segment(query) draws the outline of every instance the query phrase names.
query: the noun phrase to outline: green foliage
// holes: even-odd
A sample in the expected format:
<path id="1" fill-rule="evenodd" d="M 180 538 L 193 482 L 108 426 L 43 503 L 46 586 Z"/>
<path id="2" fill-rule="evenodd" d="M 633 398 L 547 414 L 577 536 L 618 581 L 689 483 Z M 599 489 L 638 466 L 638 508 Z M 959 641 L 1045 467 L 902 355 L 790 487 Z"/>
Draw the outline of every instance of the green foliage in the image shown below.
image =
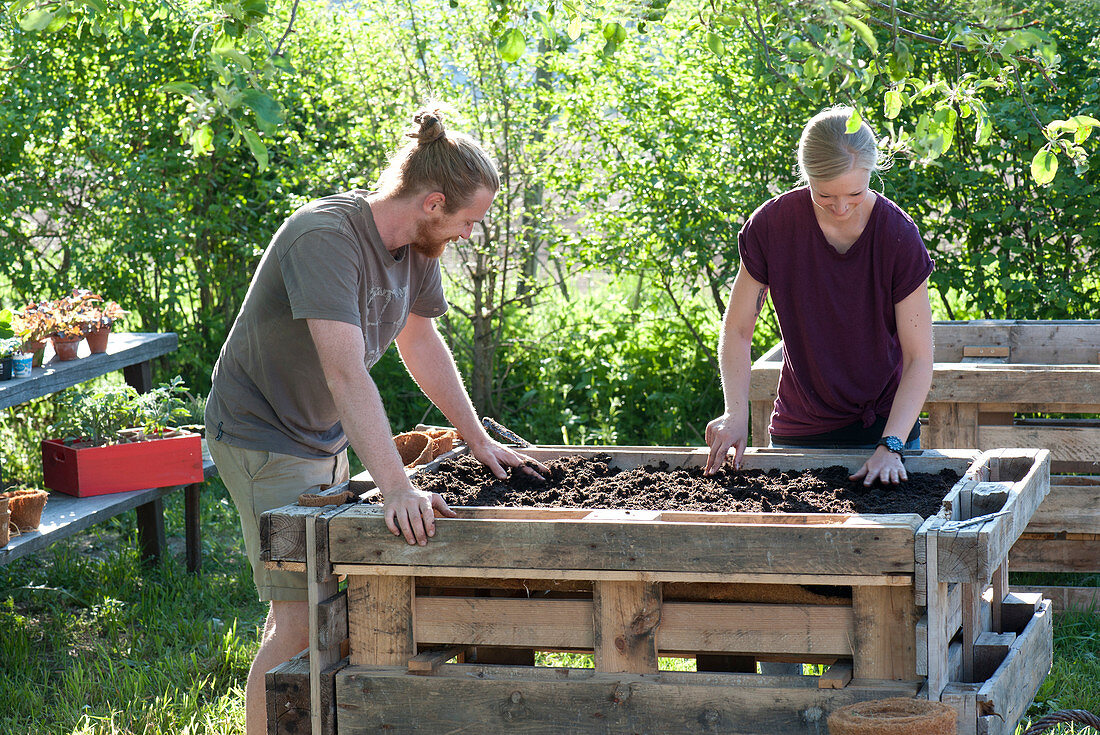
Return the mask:
<path id="1" fill-rule="evenodd" d="M 1034 127 L 1030 107 L 1045 115 L 1063 106 L 1071 110 L 1083 110 L 1100 100 L 1100 84 L 1095 77 L 1095 63 L 1086 55 L 1067 55 L 1061 62 L 1066 73 L 1055 86 L 1041 77 L 1026 85 L 1028 101 L 1006 96 L 990 103 L 990 114 L 1000 122 L 988 132 L 989 145 L 978 145 L 960 131 L 956 146 L 933 166 L 892 172 L 885 180 L 888 194 L 915 218 L 937 262 L 932 281 L 942 300 L 952 290 L 966 295 L 965 314 L 944 301 L 948 317 L 1066 319 L 1095 317 L 1094 305 L 1100 297 L 1100 232 L 1092 203 L 1098 195 L 1096 183 L 1087 176 L 1074 176 L 1057 168 L 1055 160 L 1048 158 L 1041 183 L 1033 181 L 1026 171 L 1032 166 L 1032 151 L 1045 144 L 1044 134 Z M 1044 15 L 1057 25 L 1056 40 L 1063 49 L 1096 47 L 1100 24 L 1095 14 L 1071 13 L 1063 3 L 1051 2 L 1044 7 Z M 1092 124 L 1083 120 L 1065 125 L 1087 138 Z M 946 66 L 954 62 L 947 52 L 936 63 Z M 931 75 L 935 69 L 920 66 L 916 72 Z"/>
<path id="2" fill-rule="evenodd" d="M 89 447 L 150 438 L 188 421 L 192 416 L 185 399 L 186 391 L 181 378 L 177 376 L 172 382 L 159 385 L 143 394 L 127 384 L 110 384 L 87 388 L 70 388 L 56 397 L 57 421 L 50 427 L 51 435 L 67 443 L 80 443 Z M 127 433 L 128 428 L 141 430 L 135 437 Z"/>

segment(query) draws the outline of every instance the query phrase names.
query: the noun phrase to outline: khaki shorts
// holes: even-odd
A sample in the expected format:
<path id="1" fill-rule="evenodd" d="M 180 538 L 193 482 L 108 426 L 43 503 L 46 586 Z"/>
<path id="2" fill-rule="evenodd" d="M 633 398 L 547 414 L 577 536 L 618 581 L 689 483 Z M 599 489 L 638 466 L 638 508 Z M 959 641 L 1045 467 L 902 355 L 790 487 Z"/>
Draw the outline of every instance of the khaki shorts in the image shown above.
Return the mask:
<path id="1" fill-rule="evenodd" d="M 335 485 L 348 479 L 349 473 L 346 450 L 331 458 L 307 459 L 277 453 L 239 448 L 220 441 L 209 440 L 208 444 L 212 458 L 239 512 L 247 555 L 253 569 L 253 576 L 261 601 L 303 601 L 307 599 L 305 573 L 268 570 L 260 559 L 259 519 L 264 511 L 294 503 L 300 494 L 317 490 L 320 485 Z"/>

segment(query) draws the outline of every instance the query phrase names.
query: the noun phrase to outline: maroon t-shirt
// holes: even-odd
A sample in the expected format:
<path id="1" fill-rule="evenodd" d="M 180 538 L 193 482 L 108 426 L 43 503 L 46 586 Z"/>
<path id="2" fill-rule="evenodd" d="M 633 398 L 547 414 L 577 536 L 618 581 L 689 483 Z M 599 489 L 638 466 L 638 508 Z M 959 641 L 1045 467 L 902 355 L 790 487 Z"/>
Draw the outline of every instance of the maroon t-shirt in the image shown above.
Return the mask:
<path id="1" fill-rule="evenodd" d="M 897 334 L 894 306 L 922 285 L 934 268 L 915 223 L 898 206 L 879 193 L 864 231 L 847 252 L 840 254 L 827 241 L 816 219 L 808 188 L 798 188 L 769 200 L 754 212 L 738 235 L 741 260 L 751 277 L 768 286 L 784 344 L 784 359 L 770 431 L 775 435 L 802 436 L 829 432 L 859 421 L 866 427 L 889 412 L 901 375 L 901 349 Z"/>

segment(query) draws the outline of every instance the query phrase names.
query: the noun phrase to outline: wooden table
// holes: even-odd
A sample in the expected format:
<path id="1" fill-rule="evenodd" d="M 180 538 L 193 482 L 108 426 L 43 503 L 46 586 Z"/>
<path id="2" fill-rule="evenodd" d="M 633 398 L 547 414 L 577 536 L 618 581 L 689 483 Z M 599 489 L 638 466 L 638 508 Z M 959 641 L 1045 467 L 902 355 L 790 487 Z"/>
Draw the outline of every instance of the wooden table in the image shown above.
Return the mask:
<path id="1" fill-rule="evenodd" d="M 33 369 L 31 377 L 0 382 L 0 409 L 21 404 L 121 369 L 126 382 L 142 393 L 152 389 L 151 360 L 172 352 L 177 348 L 178 340 L 175 333 L 117 333 L 111 335 L 106 353 L 90 355 L 86 342 L 82 343 L 76 360 L 62 362 L 55 359 L 51 347 L 47 346 L 43 367 Z M 82 498 L 56 493 L 50 494 L 39 529 L 16 537 L 0 550 L 0 564 L 25 556 L 98 523 L 132 509 L 137 513 L 139 540 L 144 558 L 157 560 L 166 550 L 162 497 L 181 488 L 177 486 Z M 189 571 L 197 571 L 201 566 L 199 515 L 200 483 L 184 486 L 187 559 Z M 217 473 L 204 451 L 204 478 Z"/>

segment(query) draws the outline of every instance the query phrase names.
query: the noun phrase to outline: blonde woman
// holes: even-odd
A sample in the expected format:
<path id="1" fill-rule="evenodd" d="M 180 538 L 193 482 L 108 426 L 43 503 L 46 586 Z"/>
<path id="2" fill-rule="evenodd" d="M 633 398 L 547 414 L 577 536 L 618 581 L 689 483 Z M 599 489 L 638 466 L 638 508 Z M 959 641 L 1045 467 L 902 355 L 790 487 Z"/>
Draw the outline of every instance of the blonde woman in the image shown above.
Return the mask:
<path id="1" fill-rule="evenodd" d="M 845 132 L 853 110 L 838 106 L 819 113 L 804 126 L 797 152 L 802 185 L 765 202 L 750 217 L 737 237 L 741 262 L 724 320 L 719 347 L 725 412 L 707 424 L 705 438 L 710 450 L 705 472 L 714 474 L 732 449 L 734 466 L 739 468 L 748 438 L 748 400 L 751 337 L 760 311 L 770 293 L 784 342 L 784 363 L 769 429 L 771 446 L 865 448 L 870 456 L 852 478 L 869 486 L 875 482 L 895 484 L 907 479 L 901 451 L 920 447 L 918 416 L 932 381 L 931 314 L 926 283 L 934 266 L 914 222 L 896 204 L 870 188 L 871 176 L 882 167 L 876 136 L 865 122 L 852 134 Z"/>

